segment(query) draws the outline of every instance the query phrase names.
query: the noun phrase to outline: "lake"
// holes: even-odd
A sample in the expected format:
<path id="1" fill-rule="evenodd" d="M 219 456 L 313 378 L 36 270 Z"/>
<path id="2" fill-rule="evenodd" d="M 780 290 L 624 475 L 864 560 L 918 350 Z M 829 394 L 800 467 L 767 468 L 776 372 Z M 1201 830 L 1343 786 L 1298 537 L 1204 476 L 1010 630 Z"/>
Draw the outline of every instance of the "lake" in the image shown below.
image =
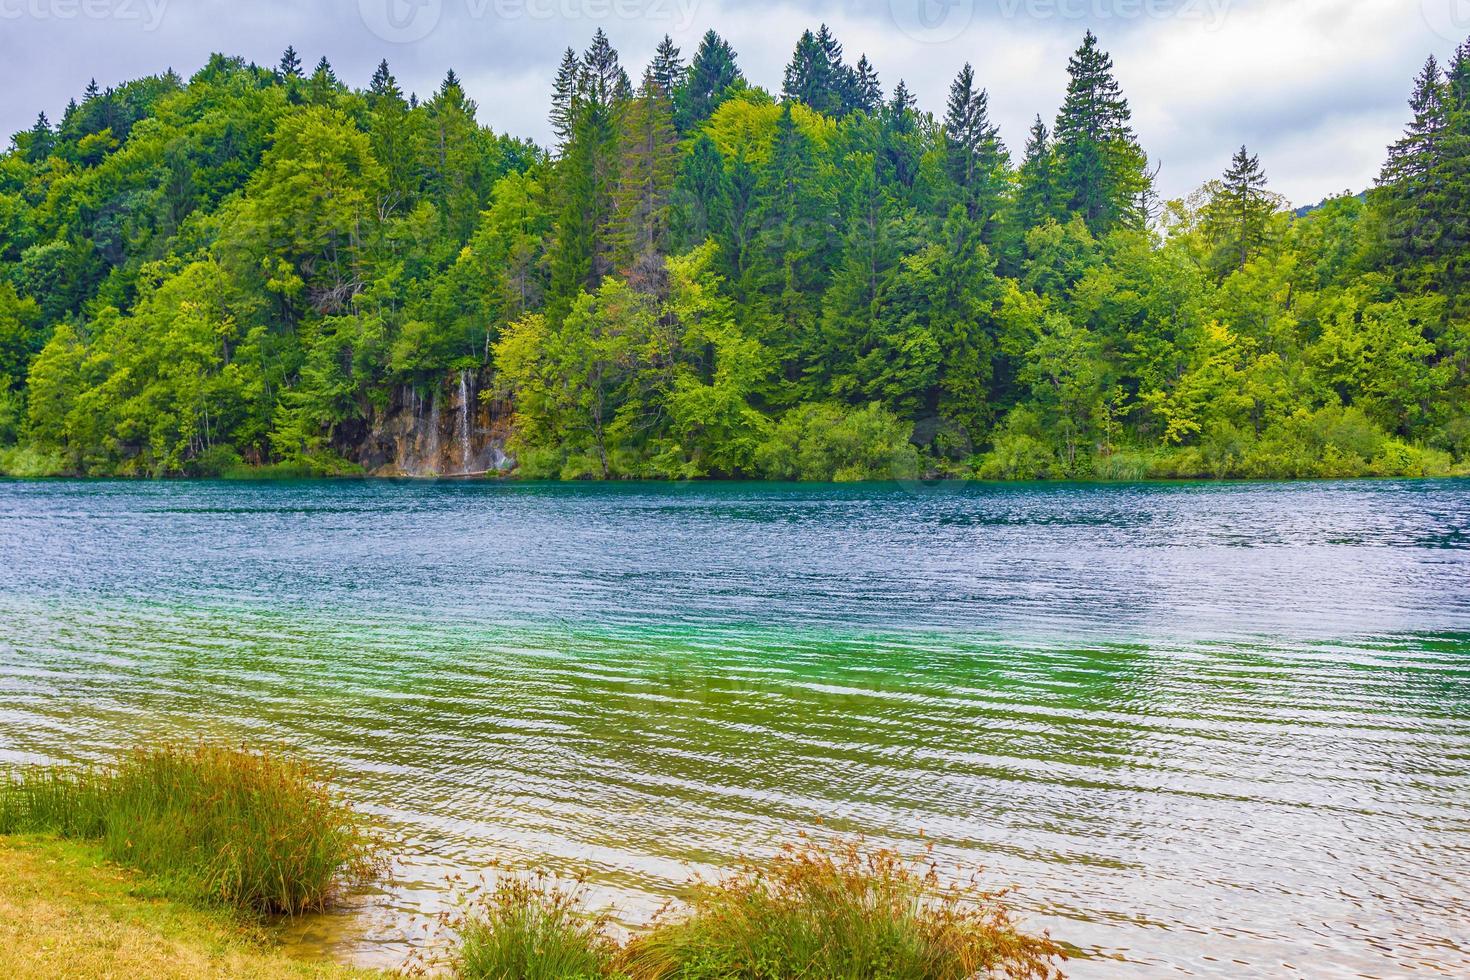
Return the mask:
<path id="1" fill-rule="evenodd" d="M 1470 482 L 1446 481 L 1277 485 L 981 486 L 558 485 L 449 483 L 0 483 L 0 763 L 92 759 L 144 737 L 202 735 L 286 746 L 334 766 L 347 793 L 388 827 L 399 853 L 396 881 L 340 914 L 301 922 L 292 941 L 363 961 L 395 963 L 417 942 L 413 918 L 444 906 L 447 873 L 475 874 L 492 861 L 587 874 L 593 896 L 630 925 L 644 920 L 693 873 L 715 874 L 742 852 L 764 853 L 800 832 L 857 834 L 916 853 L 928 839 L 945 865 L 1009 886 L 1026 920 L 1074 948 L 1073 977 L 1470 974 Z"/>

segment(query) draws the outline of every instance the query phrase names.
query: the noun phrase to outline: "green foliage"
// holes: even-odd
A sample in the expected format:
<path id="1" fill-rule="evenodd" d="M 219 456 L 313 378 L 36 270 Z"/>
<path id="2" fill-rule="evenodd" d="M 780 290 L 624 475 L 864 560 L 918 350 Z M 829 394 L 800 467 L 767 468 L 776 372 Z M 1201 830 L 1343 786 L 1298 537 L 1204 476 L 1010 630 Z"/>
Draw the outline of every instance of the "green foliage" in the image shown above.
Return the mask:
<path id="1" fill-rule="evenodd" d="M 195 746 L 162 746 L 137 749 L 106 768 L 32 768 L 19 771 L 0 784 L 0 833 L 54 833 L 63 837 L 100 840 L 108 858 L 151 874 L 193 899 L 252 912 L 298 914 L 327 907 L 345 883 L 370 877 L 380 870 L 376 844 L 360 817 L 334 794 L 308 765 L 282 757 L 202 744 Z"/>
<path id="2" fill-rule="evenodd" d="M 1219 178 L 1160 210 L 1113 61 L 1090 32 L 1069 62 L 1066 93 L 1053 127 L 1038 117 L 1014 167 L 974 69 L 959 71 L 941 118 L 921 112 L 901 81 L 887 98 L 866 56 L 853 65 L 825 26 L 800 37 L 779 97 L 746 81 L 728 44 L 711 30 L 688 62 L 666 37 L 636 92 L 608 35 L 563 56 L 551 96 L 555 153 L 488 131 L 453 71 L 427 100 L 406 99 L 386 62 L 356 91 L 324 61 L 307 71 L 291 49 L 273 71 L 218 54 L 187 82 L 170 73 L 84 94 L 57 126 L 42 116 L 0 156 L 0 449 L 11 472 L 202 476 L 243 472 L 353 472 L 385 444 L 455 439 L 451 423 L 425 410 L 461 382 L 482 396 L 476 414 L 514 453 L 521 475 L 563 478 L 905 478 L 912 470 L 1013 479 L 1195 475 L 1217 477 L 1437 472 L 1470 465 L 1470 194 L 1470 47 L 1415 79 L 1408 126 L 1367 198 L 1343 196 L 1297 216 L 1269 188 L 1261 162 L 1242 147 Z M 1316 430 L 1349 409 L 1383 439 L 1372 446 Z"/>
<path id="3" fill-rule="evenodd" d="M 858 410 L 832 403 L 806 404 L 789 411 L 775 426 L 769 438 L 756 450 L 755 461 L 760 472 L 769 479 L 809 482 L 852 482 L 916 478 L 920 469 L 918 453 L 910 442 L 911 428 L 876 402 Z"/>

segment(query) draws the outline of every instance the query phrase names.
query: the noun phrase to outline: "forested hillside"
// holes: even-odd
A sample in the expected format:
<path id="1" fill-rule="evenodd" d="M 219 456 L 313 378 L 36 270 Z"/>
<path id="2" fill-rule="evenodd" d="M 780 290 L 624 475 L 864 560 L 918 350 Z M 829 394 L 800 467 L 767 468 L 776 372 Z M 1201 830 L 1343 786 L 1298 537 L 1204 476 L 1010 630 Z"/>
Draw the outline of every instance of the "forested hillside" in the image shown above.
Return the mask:
<path id="1" fill-rule="evenodd" d="M 744 77 L 733 48 L 712 31 L 688 57 L 666 38 L 646 69 L 630 71 L 601 31 L 583 54 L 566 51 L 549 103 L 557 145 L 544 149 L 485 127 L 452 70 L 427 98 L 405 95 L 385 62 L 362 90 L 340 81 L 325 58 L 308 71 L 290 48 L 273 69 L 218 55 L 190 80 L 168 73 L 81 95 L 55 125 L 43 115 L 0 158 L 0 469 L 19 474 L 213 475 L 273 466 L 313 472 L 474 473 L 510 468 L 527 477 L 856 479 L 948 476 L 1010 479 L 1443 474 L 1466 468 L 1470 451 L 1470 45 L 1443 69 L 1432 59 L 1413 86 L 1409 124 L 1367 196 L 1343 195 L 1299 216 L 1270 190 L 1261 162 L 1244 147 L 1188 201 L 1160 202 L 1109 57 L 1090 33 L 1056 80 L 1067 94 L 1056 119 L 1004 137 L 990 119 L 985 79 L 962 67 L 938 116 L 919 108 L 901 80 L 889 86 L 866 56 L 853 63 L 827 28 L 801 36 L 778 94 Z"/>

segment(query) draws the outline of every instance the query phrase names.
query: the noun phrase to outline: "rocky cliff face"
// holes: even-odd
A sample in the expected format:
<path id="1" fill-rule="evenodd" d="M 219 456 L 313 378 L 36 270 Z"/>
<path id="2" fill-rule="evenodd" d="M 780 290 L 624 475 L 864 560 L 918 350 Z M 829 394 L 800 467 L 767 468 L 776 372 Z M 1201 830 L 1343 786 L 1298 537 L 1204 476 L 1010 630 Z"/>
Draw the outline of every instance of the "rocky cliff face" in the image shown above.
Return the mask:
<path id="1" fill-rule="evenodd" d="M 491 402 L 486 404 L 479 398 L 479 380 L 473 372 L 465 371 L 448 377 L 430 391 L 402 388 L 390 409 L 374 416 L 364 439 L 354 452 L 358 462 L 373 476 L 394 477 L 458 477 L 495 476 L 510 472 L 515 463 L 504 451 L 510 418 L 508 407 Z"/>

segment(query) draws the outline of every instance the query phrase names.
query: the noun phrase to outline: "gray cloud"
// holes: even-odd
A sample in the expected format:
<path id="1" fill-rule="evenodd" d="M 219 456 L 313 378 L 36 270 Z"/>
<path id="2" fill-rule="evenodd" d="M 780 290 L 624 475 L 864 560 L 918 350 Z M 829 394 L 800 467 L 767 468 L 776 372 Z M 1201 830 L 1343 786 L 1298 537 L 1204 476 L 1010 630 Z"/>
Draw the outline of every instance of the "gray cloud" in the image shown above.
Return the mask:
<path id="1" fill-rule="evenodd" d="M 1089 26 L 1112 51 L 1144 145 L 1161 167 L 1161 192 L 1182 195 L 1220 171 L 1241 142 L 1260 153 L 1276 188 L 1300 203 L 1371 184 L 1388 144 L 1401 129 L 1410 81 L 1428 53 L 1447 55 L 1462 31 L 1461 0 L 852 0 L 845 4 L 718 0 L 340 0 L 309 6 L 278 0 L 0 0 L 0 126 L 9 133 L 29 126 L 40 109 L 53 117 L 95 77 L 103 86 L 172 66 L 187 76 L 218 50 L 270 65 L 292 43 L 309 66 L 325 54 L 343 79 L 361 86 L 380 58 L 388 58 L 405 89 L 428 93 L 451 66 L 463 77 L 486 125 L 545 141 L 549 84 L 564 47 L 584 48 L 595 28 L 604 27 L 636 73 L 666 31 L 691 54 L 702 32 L 714 26 L 733 43 L 751 80 L 774 90 L 800 30 L 826 20 L 852 57 L 867 52 L 888 86 L 904 77 L 928 110 L 941 111 L 948 81 L 963 62 L 973 62 L 1009 145 L 1018 153 L 1032 116 L 1052 117 L 1064 91 L 1066 58 Z"/>

